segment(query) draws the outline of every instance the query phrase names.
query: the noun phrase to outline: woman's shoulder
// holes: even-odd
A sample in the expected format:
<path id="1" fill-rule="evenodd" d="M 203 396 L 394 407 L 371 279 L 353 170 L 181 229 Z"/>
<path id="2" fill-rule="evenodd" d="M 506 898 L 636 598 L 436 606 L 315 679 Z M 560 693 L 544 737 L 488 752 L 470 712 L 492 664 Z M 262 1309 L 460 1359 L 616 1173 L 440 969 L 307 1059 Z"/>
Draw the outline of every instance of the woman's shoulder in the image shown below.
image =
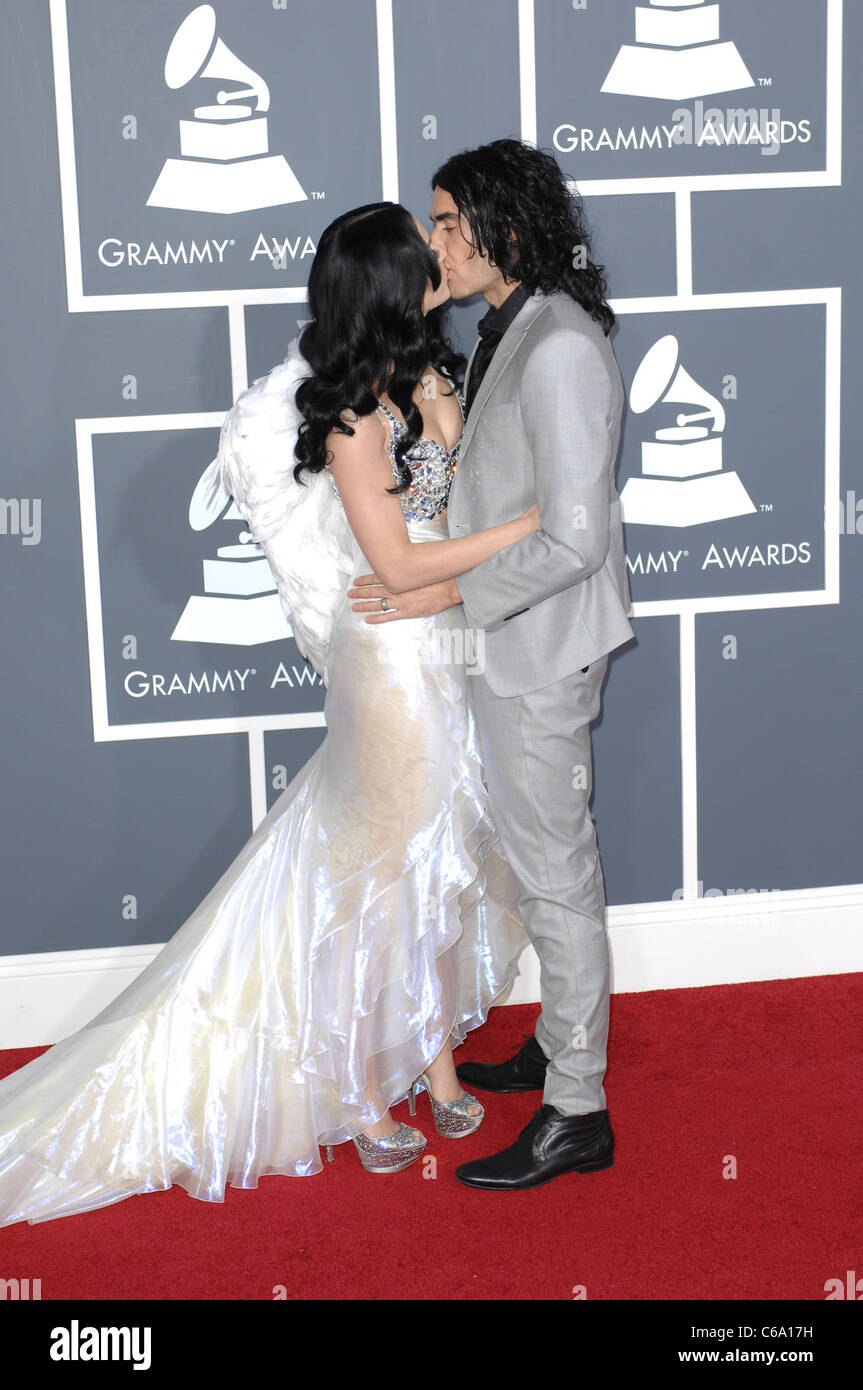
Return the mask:
<path id="1" fill-rule="evenodd" d="M 375 410 L 366 415 L 359 415 L 351 409 L 344 409 L 340 415 L 341 422 L 350 429 L 349 433 L 334 427 L 329 433 L 326 440 L 326 448 L 338 458 L 353 458 L 368 454 L 371 449 L 378 453 L 385 444 L 388 436 L 388 426 L 380 411 Z"/>

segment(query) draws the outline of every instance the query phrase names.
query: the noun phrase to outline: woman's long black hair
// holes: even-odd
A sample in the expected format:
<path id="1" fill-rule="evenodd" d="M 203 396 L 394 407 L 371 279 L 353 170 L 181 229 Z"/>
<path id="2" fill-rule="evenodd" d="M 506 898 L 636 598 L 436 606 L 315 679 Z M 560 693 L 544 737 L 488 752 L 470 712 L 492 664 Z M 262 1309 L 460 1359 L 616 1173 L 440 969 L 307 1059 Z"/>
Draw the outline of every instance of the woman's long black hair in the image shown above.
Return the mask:
<path id="1" fill-rule="evenodd" d="M 616 317 L 606 299 L 605 267 L 590 260 L 591 241 L 580 195 L 569 188 L 553 155 L 514 139 L 501 139 L 451 157 L 434 174 L 431 185 L 447 191 L 470 226 L 471 240 L 507 278 L 521 281 L 529 293 L 562 291 L 578 301 L 608 335 Z"/>
<path id="2" fill-rule="evenodd" d="M 295 448 L 294 478 L 300 483 L 303 469 L 318 473 L 332 458 L 325 443 L 332 429 L 351 436 L 354 428 L 342 420 L 343 410 L 366 416 L 379 407 L 376 392 L 386 392 L 399 408 L 407 428 L 398 439 L 395 450 L 400 482 L 389 491 L 400 494 L 413 480 L 405 456 L 421 436 L 422 419 L 412 395 L 429 363 L 457 380 L 465 359 L 450 346 L 444 334 L 440 309 L 424 315 L 421 306 L 430 280 L 437 290 L 441 274 L 436 256 L 422 238 L 410 213 L 399 203 L 383 202 L 356 208 L 333 221 L 322 234 L 310 274 L 308 292 L 312 321 L 301 334 L 299 346 L 313 373 L 297 389 L 296 402 L 303 418 Z"/>

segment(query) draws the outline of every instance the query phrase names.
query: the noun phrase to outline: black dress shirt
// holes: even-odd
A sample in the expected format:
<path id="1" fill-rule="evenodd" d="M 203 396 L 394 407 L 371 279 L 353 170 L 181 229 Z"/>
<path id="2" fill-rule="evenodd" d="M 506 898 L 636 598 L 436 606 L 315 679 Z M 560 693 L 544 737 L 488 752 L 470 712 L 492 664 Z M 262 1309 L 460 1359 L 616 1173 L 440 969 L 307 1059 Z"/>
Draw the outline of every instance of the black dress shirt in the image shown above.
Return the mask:
<path id="1" fill-rule="evenodd" d="M 528 293 L 524 286 L 520 284 L 512 291 L 498 308 L 490 308 L 478 324 L 480 339 L 473 360 L 468 380 L 468 387 L 466 401 L 466 410 L 468 414 L 498 345 L 504 333 L 528 298 Z"/>

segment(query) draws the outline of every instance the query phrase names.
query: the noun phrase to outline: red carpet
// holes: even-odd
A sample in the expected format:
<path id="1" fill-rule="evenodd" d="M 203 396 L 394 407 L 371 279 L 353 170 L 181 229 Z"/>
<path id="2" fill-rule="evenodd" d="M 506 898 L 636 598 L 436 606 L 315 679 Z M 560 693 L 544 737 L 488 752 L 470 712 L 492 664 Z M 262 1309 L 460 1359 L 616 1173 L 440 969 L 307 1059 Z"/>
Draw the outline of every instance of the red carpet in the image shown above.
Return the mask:
<path id="1" fill-rule="evenodd" d="M 540 1093 L 498 1097 L 482 1094 L 488 1116 L 478 1132 L 460 1141 L 439 1139 L 432 1128 L 427 1097 L 419 1097 L 417 1119 L 437 1160 L 437 1179 L 424 1179 L 421 1162 L 399 1175 L 364 1174 L 352 1146 L 340 1146 L 322 1174 L 306 1179 L 265 1177 L 256 1190 L 228 1189 L 225 1204 L 197 1202 L 180 1189 L 140 1196 L 82 1216 L 0 1229 L 0 1278 L 42 1278 L 42 1299 L 272 1299 L 274 1286 L 285 1285 L 288 1299 L 572 1299 L 575 1286 L 584 1286 L 588 1300 L 746 1299 L 825 1300 L 825 1280 L 863 1273 L 861 1187 L 863 1036 L 860 974 L 835 976 L 613 996 L 607 1094 L 618 1146 L 614 1168 L 591 1175 L 568 1174 L 532 1192 L 492 1194 L 466 1188 L 452 1177 L 456 1164 L 508 1144 L 541 1101 Z M 536 1007 L 500 1007 L 456 1056 L 507 1057 L 532 1028 Z M 44 1049 L 0 1053 L 0 1073 L 9 1073 Z M 737 1161 L 737 1179 L 722 1178 L 729 1154 Z"/>

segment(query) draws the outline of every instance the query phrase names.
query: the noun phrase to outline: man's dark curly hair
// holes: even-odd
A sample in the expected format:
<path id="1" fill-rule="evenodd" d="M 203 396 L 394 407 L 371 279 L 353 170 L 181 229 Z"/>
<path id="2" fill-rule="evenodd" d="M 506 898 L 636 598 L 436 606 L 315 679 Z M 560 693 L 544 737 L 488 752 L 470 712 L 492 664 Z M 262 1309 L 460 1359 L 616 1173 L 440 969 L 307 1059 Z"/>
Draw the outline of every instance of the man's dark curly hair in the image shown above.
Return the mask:
<path id="1" fill-rule="evenodd" d="M 608 335 L 616 317 L 606 299 L 605 267 L 595 264 L 590 257 L 591 243 L 580 194 L 571 192 L 553 155 L 515 139 L 499 139 L 483 146 L 451 156 L 434 174 L 431 184 L 448 192 L 470 227 L 471 241 L 510 280 L 520 280 L 529 293 L 561 291 L 576 299 Z"/>

